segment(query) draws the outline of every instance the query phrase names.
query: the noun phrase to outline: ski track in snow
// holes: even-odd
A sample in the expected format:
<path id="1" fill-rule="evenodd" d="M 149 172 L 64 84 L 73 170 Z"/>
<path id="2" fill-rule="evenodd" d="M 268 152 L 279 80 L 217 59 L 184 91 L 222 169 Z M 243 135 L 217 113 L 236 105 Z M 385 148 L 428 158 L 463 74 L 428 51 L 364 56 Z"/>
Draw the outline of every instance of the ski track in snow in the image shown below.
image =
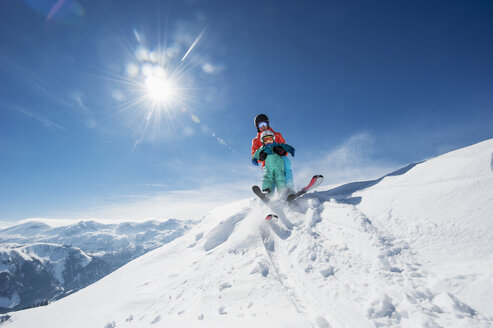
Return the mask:
<path id="1" fill-rule="evenodd" d="M 459 318 L 466 326 L 475 327 L 487 326 L 486 319 L 477 317 L 475 311 L 450 294 L 434 295 L 427 284 L 427 274 L 414 258 L 413 253 L 405 241 L 399 240 L 378 230 L 367 217 L 353 205 L 328 201 L 321 203 L 316 199 L 311 199 L 312 206 L 307 205 L 306 214 L 289 213 L 293 221 L 299 221 L 288 240 L 283 240 L 264 228 L 262 236 L 269 262 L 284 292 L 289 295 L 297 311 L 307 316 L 315 327 L 395 327 L 405 325 L 424 327 L 445 327 L 453 325 Z M 362 295 L 368 295 L 370 299 L 363 298 Z"/>

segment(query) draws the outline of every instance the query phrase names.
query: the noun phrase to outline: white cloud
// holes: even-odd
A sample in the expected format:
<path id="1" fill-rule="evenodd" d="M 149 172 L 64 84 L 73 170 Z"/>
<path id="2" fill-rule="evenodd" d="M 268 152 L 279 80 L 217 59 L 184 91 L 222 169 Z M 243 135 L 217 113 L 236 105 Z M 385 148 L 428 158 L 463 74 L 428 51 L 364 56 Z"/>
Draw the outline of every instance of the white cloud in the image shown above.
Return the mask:
<path id="1" fill-rule="evenodd" d="M 242 184 L 235 183 L 230 185 L 220 185 L 209 187 L 203 187 L 192 190 L 178 190 L 165 192 L 152 195 L 122 195 L 115 198 L 113 203 L 99 206 L 89 210 L 85 213 L 71 214 L 80 218 L 113 219 L 127 219 L 134 220 L 157 219 L 171 218 L 182 219 L 195 219 L 204 217 L 212 210 L 217 207 L 246 198 L 251 197 L 250 188 L 249 183 Z"/>
<path id="2" fill-rule="evenodd" d="M 202 65 L 202 69 L 205 73 L 209 74 L 213 74 L 218 72 L 222 70 L 224 68 L 221 66 L 214 65 L 208 62 L 207 62 Z"/>
<path id="3" fill-rule="evenodd" d="M 0 220 L 0 229 L 5 229 L 9 227 L 20 223 L 20 221 L 4 220 Z"/>
<path id="4" fill-rule="evenodd" d="M 341 144 L 332 149 L 311 155 L 311 159 L 304 159 L 297 170 L 293 165 L 295 180 L 295 185 L 298 182 L 302 184 L 315 174 L 323 174 L 325 179 L 325 184 L 332 185 L 369 179 L 378 178 L 399 168 L 399 165 L 395 163 L 389 163 L 374 157 L 374 147 L 375 141 L 373 137 L 370 133 L 362 132 L 353 135 Z"/>
<path id="5" fill-rule="evenodd" d="M 64 130 L 62 129 L 64 128 L 51 120 L 38 113 L 32 112 L 27 110 L 23 108 L 18 107 L 17 106 L 16 111 L 23 114 L 28 117 L 39 122 L 45 126 L 49 128 L 56 128 Z"/>
<path id="6" fill-rule="evenodd" d="M 73 99 L 74 99 L 78 107 L 82 112 L 85 117 L 85 118 L 84 122 L 87 128 L 92 128 L 90 129 L 97 127 L 98 124 L 95 119 L 93 111 L 85 104 L 84 99 L 82 95 L 78 93 L 74 93 L 73 95 Z"/>

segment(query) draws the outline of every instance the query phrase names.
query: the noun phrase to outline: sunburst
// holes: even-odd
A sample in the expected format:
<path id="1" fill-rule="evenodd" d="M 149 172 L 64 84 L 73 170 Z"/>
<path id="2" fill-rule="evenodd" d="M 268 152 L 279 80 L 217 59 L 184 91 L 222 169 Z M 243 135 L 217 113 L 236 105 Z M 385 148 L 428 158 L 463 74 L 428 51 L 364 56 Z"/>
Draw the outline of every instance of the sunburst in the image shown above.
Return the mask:
<path id="1" fill-rule="evenodd" d="M 192 136 L 196 131 L 208 134 L 215 138 L 222 145 L 229 146 L 201 121 L 195 112 L 201 106 L 200 93 L 204 90 L 196 85 L 198 81 L 202 81 L 201 73 L 211 74 L 211 72 L 205 69 L 203 59 L 191 58 L 191 54 L 205 32 L 205 27 L 188 47 L 184 47 L 185 43 L 184 38 L 179 38 L 180 42 L 172 42 L 168 44 L 158 44 L 154 49 L 146 46 L 145 37 L 135 30 L 133 31 L 138 45 L 129 49 L 129 60 L 125 67 L 124 75 L 109 74 L 108 79 L 117 84 L 118 88 L 112 92 L 113 98 L 119 102 L 118 111 L 114 115 L 120 114 L 125 119 L 125 123 L 129 125 L 135 138 L 134 149 L 144 141 L 168 140 L 178 135 Z"/>

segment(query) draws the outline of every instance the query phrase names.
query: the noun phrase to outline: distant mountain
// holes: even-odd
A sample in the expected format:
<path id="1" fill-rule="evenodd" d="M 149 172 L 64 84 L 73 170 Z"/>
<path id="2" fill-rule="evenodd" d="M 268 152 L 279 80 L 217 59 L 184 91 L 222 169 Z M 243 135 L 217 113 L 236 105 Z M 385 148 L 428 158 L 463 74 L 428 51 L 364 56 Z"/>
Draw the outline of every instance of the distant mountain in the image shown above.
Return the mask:
<path id="1" fill-rule="evenodd" d="M 100 279 L 112 271 L 109 265 L 97 257 L 91 257 L 78 248 L 53 244 L 45 244 L 39 243 L 30 245 L 4 244 L 0 249 L 0 311 L 5 312 L 43 304 L 48 301 L 60 298 L 84 287 Z"/>
<path id="2" fill-rule="evenodd" d="M 183 235 L 193 223 L 189 221 L 166 220 L 168 221 L 148 221 L 140 223 L 128 222 L 117 224 L 105 224 L 94 221 L 81 221 L 75 224 L 58 227 L 52 227 L 40 221 L 31 221 L 10 227 L 0 231 L 0 313 L 42 305 L 70 294 L 93 283 L 132 260 Z"/>

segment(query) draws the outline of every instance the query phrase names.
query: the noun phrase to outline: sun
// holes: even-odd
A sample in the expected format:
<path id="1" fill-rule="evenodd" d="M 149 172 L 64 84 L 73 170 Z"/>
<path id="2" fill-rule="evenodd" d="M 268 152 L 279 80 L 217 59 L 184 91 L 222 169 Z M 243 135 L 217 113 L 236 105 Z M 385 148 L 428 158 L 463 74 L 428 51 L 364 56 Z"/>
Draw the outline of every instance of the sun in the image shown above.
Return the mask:
<path id="1" fill-rule="evenodd" d="M 156 63 L 147 63 L 142 67 L 141 78 L 144 97 L 149 102 L 155 106 L 164 107 L 162 106 L 169 107 L 176 103 L 179 97 L 179 84 L 173 77 L 172 72 L 168 71 L 158 62 Z"/>
<path id="2" fill-rule="evenodd" d="M 147 96 L 153 103 L 161 105 L 170 104 L 177 95 L 177 91 L 172 81 L 168 78 L 161 76 L 148 76 L 145 81 L 145 91 Z"/>
<path id="3" fill-rule="evenodd" d="M 119 89 L 113 91 L 112 96 L 119 104 L 118 112 L 126 115 L 125 123 L 133 130 L 136 137 L 134 145 L 135 150 L 144 140 L 150 141 L 170 139 L 177 135 L 178 130 L 183 129 L 186 135 L 192 135 L 197 132 L 209 133 L 209 128 L 204 125 L 198 126 L 201 122 L 200 118 L 195 114 L 201 88 L 197 85 L 198 81 L 202 82 L 203 78 L 212 73 L 209 68 L 204 68 L 203 59 L 193 59 L 192 51 L 205 32 L 205 27 L 199 35 L 191 45 L 184 43 L 185 38 L 165 44 L 159 43 L 153 48 L 146 44 L 144 36 L 134 29 L 134 33 L 137 43 L 135 48 L 129 48 L 128 63 L 119 66 L 121 75 L 115 74 L 109 75 L 108 80 L 119 83 Z M 211 132 L 212 136 L 222 143 L 221 139 Z M 187 122 L 186 115 L 190 118 L 191 122 Z M 185 55 L 181 56 L 182 51 Z"/>

